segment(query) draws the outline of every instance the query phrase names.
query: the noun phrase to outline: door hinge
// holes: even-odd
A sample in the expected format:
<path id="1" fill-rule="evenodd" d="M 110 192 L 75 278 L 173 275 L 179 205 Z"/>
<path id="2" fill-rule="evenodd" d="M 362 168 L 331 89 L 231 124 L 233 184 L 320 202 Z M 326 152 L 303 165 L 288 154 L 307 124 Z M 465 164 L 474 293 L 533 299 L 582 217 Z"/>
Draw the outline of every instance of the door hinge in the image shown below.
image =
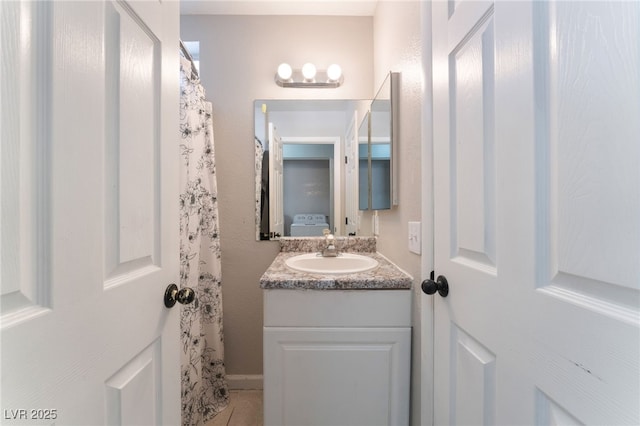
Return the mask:
<path id="1" fill-rule="evenodd" d="M 348 217 L 345 217 L 345 225 L 348 225 L 349 223 Z"/>
<path id="2" fill-rule="evenodd" d="M 348 156 L 345 156 L 345 164 L 348 164 Z"/>
<path id="3" fill-rule="evenodd" d="M 435 279 L 435 273 L 433 269 L 430 273 L 430 279 L 433 280 Z"/>

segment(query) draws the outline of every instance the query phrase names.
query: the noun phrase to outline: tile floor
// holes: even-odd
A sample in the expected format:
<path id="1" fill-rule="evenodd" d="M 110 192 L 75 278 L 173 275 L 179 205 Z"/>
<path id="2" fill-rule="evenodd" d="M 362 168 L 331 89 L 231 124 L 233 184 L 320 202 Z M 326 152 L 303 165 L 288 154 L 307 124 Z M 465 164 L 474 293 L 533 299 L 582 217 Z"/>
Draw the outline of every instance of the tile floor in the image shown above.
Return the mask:
<path id="1" fill-rule="evenodd" d="M 230 390 L 230 402 L 228 407 L 206 424 L 206 426 L 263 426 L 263 390 Z"/>

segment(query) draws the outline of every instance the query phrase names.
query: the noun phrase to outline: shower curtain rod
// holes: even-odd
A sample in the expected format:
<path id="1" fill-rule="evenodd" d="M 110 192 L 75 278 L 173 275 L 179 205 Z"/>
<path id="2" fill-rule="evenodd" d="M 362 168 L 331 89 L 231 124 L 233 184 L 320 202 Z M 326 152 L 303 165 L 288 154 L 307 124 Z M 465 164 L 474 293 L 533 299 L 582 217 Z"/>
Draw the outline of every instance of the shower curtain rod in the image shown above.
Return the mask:
<path id="1" fill-rule="evenodd" d="M 191 55 L 184 44 L 182 40 L 179 41 L 180 45 L 180 49 L 184 57 L 190 61 L 191 63 L 192 76 L 196 77 L 197 78 L 199 77 L 197 69 L 195 65 L 195 63 Z"/>

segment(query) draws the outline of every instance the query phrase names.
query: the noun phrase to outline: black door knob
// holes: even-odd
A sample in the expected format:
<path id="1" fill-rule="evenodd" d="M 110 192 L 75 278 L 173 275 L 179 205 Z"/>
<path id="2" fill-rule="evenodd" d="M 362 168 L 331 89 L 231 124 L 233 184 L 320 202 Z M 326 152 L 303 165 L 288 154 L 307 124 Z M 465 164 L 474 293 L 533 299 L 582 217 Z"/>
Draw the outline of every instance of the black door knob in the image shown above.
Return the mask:
<path id="1" fill-rule="evenodd" d="M 187 304 L 192 303 L 195 299 L 195 291 L 188 287 L 181 288 L 183 289 L 178 289 L 177 285 L 172 283 L 167 288 L 164 295 L 164 303 L 167 308 L 171 308 L 178 302 L 182 304 Z"/>
<path id="2" fill-rule="evenodd" d="M 449 290 L 448 283 L 446 277 L 440 275 L 435 282 L 433 279 L 428 279 L 423 281 L 421 285 L 422 291 L 427 294 L 431 295 L 436 293 L 436 291 L 443 297 L 447 297 Z"/>

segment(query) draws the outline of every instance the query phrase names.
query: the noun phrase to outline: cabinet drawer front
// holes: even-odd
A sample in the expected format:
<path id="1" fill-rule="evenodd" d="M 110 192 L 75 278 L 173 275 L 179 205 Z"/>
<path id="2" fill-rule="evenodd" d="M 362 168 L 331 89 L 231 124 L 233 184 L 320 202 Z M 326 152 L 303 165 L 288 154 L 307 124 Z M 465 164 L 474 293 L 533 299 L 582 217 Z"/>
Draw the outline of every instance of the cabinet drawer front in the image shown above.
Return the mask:
<path id="1" fill-rule="evenodd" d="M 355 290 L 347 291 L 333 290 L 327 291 L 278 289 L 278 290 L 263 290 L 264 310 L 264 326 L 321 327 L 411 327 L 411 290 Z"/>
<path id="2" fill-rule="evenodd" d="M 265 425 L 403 425 L 407 425 L 409 416 L 410 351 L 411 328 L 314 328 L 264 327 L 265 354 L 264 359 L 264 413 Z"/>

